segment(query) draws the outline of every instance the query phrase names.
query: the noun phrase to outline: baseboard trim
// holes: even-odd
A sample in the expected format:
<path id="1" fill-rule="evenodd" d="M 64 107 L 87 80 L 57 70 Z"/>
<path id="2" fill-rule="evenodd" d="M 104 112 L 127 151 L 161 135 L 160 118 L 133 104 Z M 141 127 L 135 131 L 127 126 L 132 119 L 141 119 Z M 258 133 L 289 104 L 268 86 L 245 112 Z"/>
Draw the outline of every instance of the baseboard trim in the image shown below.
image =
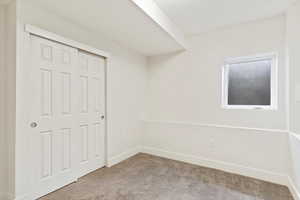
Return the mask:
<path id="1" fill-rule="evenodd" d="M 205 158 L 182 154 L 181 153 L 171 152 L 160 149 L 158 149 L 150 147 L 142 147 L 141 152 L 170 159 L 176 160 L 205 167 L 212 168 L 228 172 L 254 178 L 261 180 L 270 182 L 282 185 L 288 185 L 289 181 L 287 176 L 282 174 L 274 173 L 263 170 L 248 167 L 234 164 Z"/>
<path id="2" fill-rule="evenodd" d="M 299 192 L 296 186 L 291 177 L 288 177 L 289 182 L 288 187 L 294 198 L 294 200 L 300 200 L 300 190 Z"/>
<path id="3" fill-rule="evenodd" d="M 107 167 L 111 167 L 131 157 L 141 152 L 141 147 L 138 146 L 138 147 L 132 149 L 122 153 L 118 155 L 108 159 Z"/>
<path id="4" fill-rule="evenodd" d="M 300 200 L 300 193 L 291 178 L 287 176 L 282 174 L 274 173 L 263 170 L 225 162 L 199 157 L 173 152 L 151 147 L 142 147 L 138 146 L 138 147 L 132 149 L 113 157 L 108 159 L 108 163 L 107 167 L 111 167 L 139 153 L 146 153 L 152 155 L 166 158 L 179 161 L 197 165 L 205 167 L 212 168 L 232 173 L 254 178 L 265 181 L 288 186 L 295 200 Z M 26 196 L 31 196 L 29 195 L 25 195 L 22 197 L 17 198 L 13 198 L 9 195 L 1 194 L 0 192 L 0 199 L 9 200 L 27 200 Z"/>

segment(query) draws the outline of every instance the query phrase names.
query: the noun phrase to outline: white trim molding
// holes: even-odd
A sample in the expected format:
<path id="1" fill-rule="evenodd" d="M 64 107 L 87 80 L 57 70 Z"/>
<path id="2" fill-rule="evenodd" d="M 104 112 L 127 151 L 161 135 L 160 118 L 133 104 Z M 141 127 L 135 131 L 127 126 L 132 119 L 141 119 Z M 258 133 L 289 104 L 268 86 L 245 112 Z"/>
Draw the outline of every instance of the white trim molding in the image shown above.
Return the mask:
<path id="1" fill-rule="evenodd" d="M 184 162 L 205 167 L 211 168 L 224 171 L 227 172 L 241 175 L 258 179 L 279 184 L 283 185 L 287 185 L 288 183 L 288 179 L 286 175 L 282 174 L 274 173 L 263 170 L 235 164 L 210 159 L 206 158 L 193 156 L 179 153 L 175 152 L 171 152 L 160 149 L 149 147 L 143 147 L 142 149 L 142 153 L 145 153 L 157 156 L 175 160 Z"/>
<path id="2" fill-rule="evenodd" d="M 225 63 L 222 67 L 222 101 L 222 108 L 227 109 L 235 109 L 258 110 L 277 110 L 278 108 L 278 53 L 269 53 L 265 54 L 260 54 L 251 56 L 239 57 L 234 57 L 225 59 Z M 230 66 L 236 64 L 240 64 L 252 62 L 264 61 L 266 60 L 271 61 L 271 68 L 270 75 L 271 81 L 270 94 L 271 92 L 270 101 L 270 105 L 229 105 L 228 99 L 229 81 L 229 70 Z"/>
<path id="3" fill-rule="evenodd" d="M 108 159 L 108 167 L 111 167 L 126 160 L 133 156 L 137 155 L 139 153 L 144 153 L 169 159 L 175 160 L 192 164 L 200 166 L 207 167 L 227 172 L 245 176 L 255 178 L 261 180 L 283 185 L 290 186 L 291 184 L 289 177 L 285 174 L 274 173 L 268 171 L 235 164 L 220 161 L 207 158 L 200 157 L 188 155 L 176 152 L 172 152 L 150 147 L 144 146 L 139 146 L 135 148 Z"/>
<path id="4" fill-rule="evenodd" d="M 70 46 L 76 48 L 92 53 L 109 59 L 110 55 L 109 53 L 81 43 L 76 41 L 65 38 L 61 36 L 44 30 L 32 25 L 26 24 L 25 27 L 25 31 L 38 36 L 54 41 Z"/>
<path id="5" fill-rule="evenodd" d="M 245 127 L 226 125 L 213 124 L 199 123 L 193 122 L 175 121 L 167 121 L 149 120 L 141 120 L 142 122 L 149 123 L 153 123 L 168 124 L 172 124 L 190 126 L 194 126 L 207 127 L 218 128 L 235 129 L 253 131 L 272 132 L 279 133 L 283 133 L 287 134 L 288 132 L 288 130 L 282 129 L 271 129 L 257 128 Z"/>

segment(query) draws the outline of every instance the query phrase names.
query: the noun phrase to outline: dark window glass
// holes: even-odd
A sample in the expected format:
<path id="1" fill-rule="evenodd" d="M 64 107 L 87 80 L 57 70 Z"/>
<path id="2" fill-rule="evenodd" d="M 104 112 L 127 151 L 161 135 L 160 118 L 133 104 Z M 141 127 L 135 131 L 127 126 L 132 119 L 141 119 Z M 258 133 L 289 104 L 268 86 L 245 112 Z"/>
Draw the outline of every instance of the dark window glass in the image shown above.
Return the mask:
<path id="1" fill-rule="evenodd" d="M 260 61 L 256 61 L 234 64 L 229 64 L 228 79 L 228 105 L 258 105 L 267 106 L 271 105 L 271 70 L 272 60 L 262 60 Z"/>

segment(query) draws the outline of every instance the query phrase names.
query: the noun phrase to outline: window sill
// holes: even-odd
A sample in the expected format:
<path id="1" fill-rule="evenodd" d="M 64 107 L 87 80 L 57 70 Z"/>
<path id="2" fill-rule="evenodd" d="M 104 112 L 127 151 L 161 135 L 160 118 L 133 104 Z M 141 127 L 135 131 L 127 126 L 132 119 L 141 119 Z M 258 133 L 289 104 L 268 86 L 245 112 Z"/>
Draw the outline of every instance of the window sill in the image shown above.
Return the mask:
<path id="1" fill-rule="evenodd" d="M 271 106 L 247 106 L 241 105 L 237 106 L 227 105 L 223 105 L 222 107 L 223 109 L 232 110 L 256 110 L 261 111 L 259 110 L 264 111 L 274 111 L 278 110 L 277 107 Z"/>

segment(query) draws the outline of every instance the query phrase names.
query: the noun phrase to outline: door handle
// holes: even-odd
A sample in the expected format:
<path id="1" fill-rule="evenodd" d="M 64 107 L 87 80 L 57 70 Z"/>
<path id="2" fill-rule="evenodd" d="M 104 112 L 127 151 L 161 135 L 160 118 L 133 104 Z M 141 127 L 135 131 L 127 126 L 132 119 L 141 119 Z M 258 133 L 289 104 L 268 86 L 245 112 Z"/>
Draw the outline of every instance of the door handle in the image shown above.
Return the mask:
<path id="1" fill-rule="evenodd" d="M 35 122 L 32 122 L 30 125 L 31 128 L 35 128 L 39 125 Z"/>
<path id="2" fill-rule="evenodd" d="M 102 114 L 101 119 L 104 120 L 105 118 L 104 114 L 103 116 Z"/>

